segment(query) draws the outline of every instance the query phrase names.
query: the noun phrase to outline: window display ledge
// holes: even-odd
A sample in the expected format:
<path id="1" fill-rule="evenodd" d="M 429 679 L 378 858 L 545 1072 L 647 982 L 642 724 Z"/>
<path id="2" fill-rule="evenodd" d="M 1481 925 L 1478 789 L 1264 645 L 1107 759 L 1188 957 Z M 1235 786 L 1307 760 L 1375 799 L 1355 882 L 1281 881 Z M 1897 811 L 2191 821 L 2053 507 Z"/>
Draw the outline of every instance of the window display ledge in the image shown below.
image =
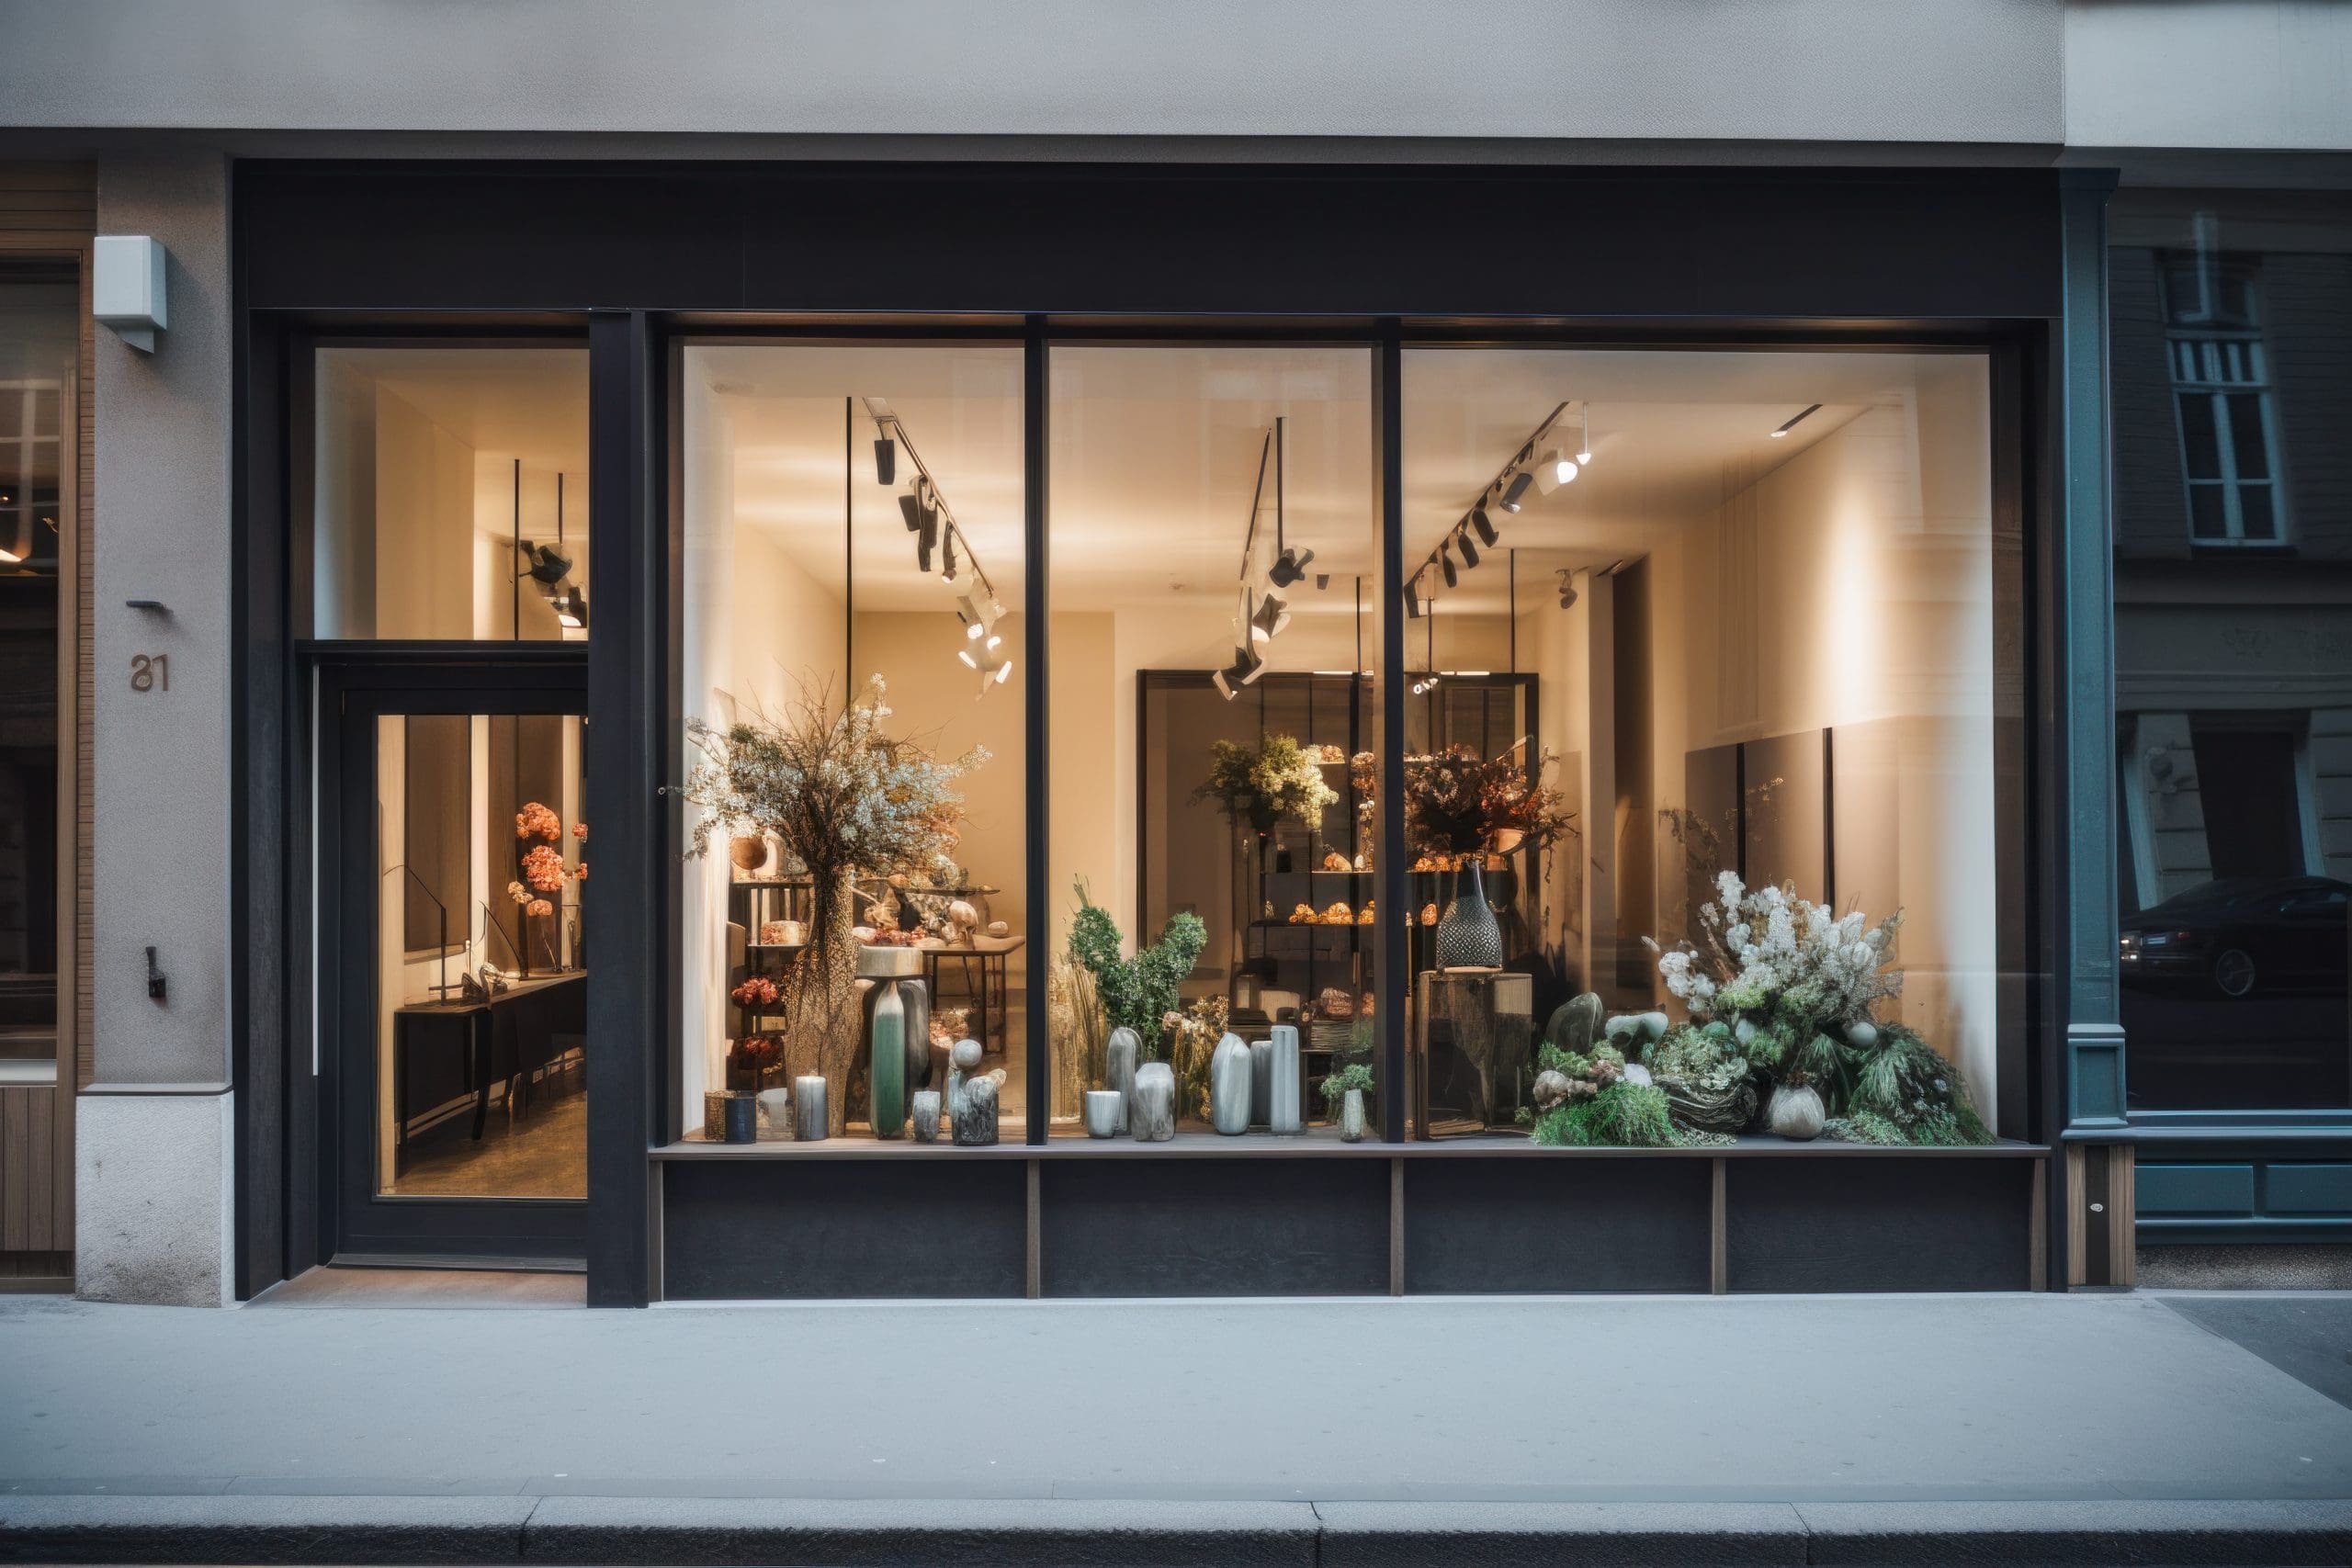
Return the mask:
<path id="1" fill-rule="evenodd" d="M 1819 1158 L 1989 1159 L 2048 1157 L 2049 1145 L 2006 1140 L 1973 1146 L 1891 1146 L 1819 1140 L 1800 1144 L 1767 1135 L 1746 1135 L 1725 1145 L 1662 1147 L 1614 1146 L 1557 1148 L 1538 1146 L 1527 1138 L 1500 1134 L 1391 1144 L 1370 1140 L 1347 1145 L 1333 1129 L 1317 1128 L 1302 1134 L 1279 1137 L 1261 1133 L 1230 1137 L 1205 1131 L 1180 1132 L 1173 1140 L 1156 1143 L 1058 1135 L 1035 1145 L 1014 1141 L 973 1147 L 849 1136 L 808 1143 L 783 1141 L 729 1145 L 692 1137 L 650 1150 L 655 1160 L 760 1160 L 974 1158 L 1259 1158 L 1293 1156 L 1440 1158 L 1459 1157 L 1590 1158 Z"/>

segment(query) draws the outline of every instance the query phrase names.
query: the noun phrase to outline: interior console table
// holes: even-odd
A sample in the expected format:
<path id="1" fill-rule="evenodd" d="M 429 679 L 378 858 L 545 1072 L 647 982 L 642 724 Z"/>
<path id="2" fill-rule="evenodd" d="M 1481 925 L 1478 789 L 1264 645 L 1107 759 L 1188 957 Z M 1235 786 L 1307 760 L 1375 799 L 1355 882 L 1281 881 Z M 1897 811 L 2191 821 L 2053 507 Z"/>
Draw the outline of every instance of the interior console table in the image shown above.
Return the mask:
<path id="1" fill-rule="evenodd" d="M 1015 935 L 1000 938 L 978 935 L 970 947 L 925 947 L 921 950 L 933 1012 L 946 1006 L 969 1004 L 973 1010 L 971 1034 L 991 1055 L 1005 1051 L 1009 997 L 1009 955 L 1022 947 L 1026 938 Z M 951 963 L 958 966 L 960 991 L 952 996 L 942 991 L 940 969 Z"/>
<path id="2" fill-rule="evenodd" d="M 531 1076 L 556 1057 L 558 1035 L 585 1035 L 585 973 L 574 971 L 510 983 L 509 988 L 485 1000 L 455 999 L 409 1004 L 394 1010 L 393 1091 L 396 1144 L 404 1144 L 413 1115 L 445 1102 L 457 1092 L 471 1092 L 475 1102 L 470 1136 L 479 1141 L 483 1133 L 492 1085 L 518 1078 L 526 1105 Z"/>

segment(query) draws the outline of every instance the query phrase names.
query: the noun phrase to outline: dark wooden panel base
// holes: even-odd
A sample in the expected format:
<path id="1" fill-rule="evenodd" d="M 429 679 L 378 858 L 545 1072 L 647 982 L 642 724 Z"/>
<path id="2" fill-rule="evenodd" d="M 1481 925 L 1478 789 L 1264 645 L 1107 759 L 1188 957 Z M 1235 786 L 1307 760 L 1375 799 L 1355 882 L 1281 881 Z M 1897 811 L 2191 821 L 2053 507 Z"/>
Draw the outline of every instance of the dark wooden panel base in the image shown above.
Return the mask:
<path id="1" fill-rule="evenodd" d="M 1431 1159 L 1408 1162 L 1405 1172 L 1404 1287 L 1407 1293 L 1702 1292 L 1708 1291 L 1713 1164 L 1702 1159 L 1564 1158 L 1554 1160 Z"/>
<path id="2" fill-rule="evenodd" d="M 1849 1157 L 1728 1160 L 1726 1188 L 1728 1285 L 1733 1292 L 1948 1292 L 2030 1289 L 2032 1165 L 2007 1158 Z"/>
<path id="3" fill-rule="evenodd" d="M 662 1237 L 664 1295 L 671 1300 L 906 1297 L 1019 1297 L 1023 1294 L 1027 1202 L 1023 1167 L 1016 1162 L 985 1164 L 877 1160 L 874 1161 L 674 1162 L 664 1168 Z"/>
<path id="4" fill-rule="evenodd" d="M 1040 1281 L 1046 1296 L 1385 1294 L 1388 1290 L 1390 1198 L 1388 1164 L 1377 1159 L 1303 1157 L 1295 1159 L 1067 1159 L 1040 1162 Z"/>

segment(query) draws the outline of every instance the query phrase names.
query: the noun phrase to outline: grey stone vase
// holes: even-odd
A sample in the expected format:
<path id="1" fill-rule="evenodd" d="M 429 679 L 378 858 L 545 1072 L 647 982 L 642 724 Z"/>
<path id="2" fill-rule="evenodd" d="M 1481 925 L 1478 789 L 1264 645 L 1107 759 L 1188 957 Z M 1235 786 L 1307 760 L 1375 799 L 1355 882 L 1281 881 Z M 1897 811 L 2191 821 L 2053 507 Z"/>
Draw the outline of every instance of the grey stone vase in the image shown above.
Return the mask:
<path id="1" fill-rule="evenodd" d="M 1277 1024 L 1272 1027 L 1267 1043 L 1270 1061 L 1268 1104 L 1261 1113 L 1272 1132 L 1278 1135 L 1295 1135 L 1303 1132 L 1301 1039 L 1295 1025 Z"/>
<path id="2" fill-rule="evenodd" d="M 1366 1135 L 1367 1126 L 1363 1089 L 1350 1089 L 1344 1091 L 1340 1118 L 1340 1134 L 1342 1142 L 1351 1144 L 1362 1142 Z"/>
<path id="3" fill-rule="evenodd" d="M 951 1121 L 959 1114 L 966 1088 L 978 1068 L 985 1054 L 978 1040 L 966 1039 L 956 1042 L 951 1052 L 947 1089 L 947 1109 Z"/>
<path id="4" fill-rule="evenodd" d="M 1767 1109 L 1767 1125 L 1771 1133 L 1790 1141 L 1809 1141 L 1820 1135 L 1825 1126 L 1825 1106 L 1817 1091 L 1809 1085 L 1781 1086 L 1773 1089 Z"/>
<path id="5" fill-rule="evenodd" d="M 1436 927 L 1435 966 L 1442 970 L 1500 969 L 1503 962 L 1501 929 L 1483 889 L 1483 865 L 1475 859 L 1455 875 L 1455 896 Z"/>
<path id="6" fill-rule="evenodd" d="M 1220 1039 L 1213 1053 L 1210 1066 L 1211 1118 L 1214 1128 L 1220 1134 L 1238 1135 L 1249 1131 L 1254 1100 L 1252 1064 L 1253 1051 L 1238 1035 L 1228 1032 Z"/>
<path id="7" fill-rule="evenodd" d="M 1132 1029 L 1122 1027 L 1111 1031 L 1106 1045 L 1106 1087 L 1120 1095 L 1120 1105 L 1115 1131 L 1124 1133 L 1129 1130 L 1135 1079 L 1140 1057 L 1140 1038 Z"/>
<path id="8" fill-rule="evenodd" d="M 953 1117 L 953 1140 L 957 1146 L 989 1146 L 998 1143 L 999 1124 L 998 1087 L 992 1076 L 976 1077 L 964 1085 L 960 1106 Z"/>
<path id="9" fill-rule="evenodd" d="M 1088 1089 L 1083 1094 L 1084 1122 L 1088 1137 L 1097 1139 L 1109 1139 L 1118 1133 L 1125 1100 L 1118 1091 L 1111 1089 Z"/>
<path id="10" fill-rule="evenodd" d="M 937 1089 L 920 1089 L 910 1097 L 912 1136 L 916 1142 L 935 1143 L 939 1136 L 944 1095 Z"/>
<path id="11" fill-rule="evenodd" d="M 1172 1068 L 1167 1063 L 1148 1062 L 1137 1066 L 1128 1109 L 1131 1133 L 1137 1142 L 1171 1141 L 1175 1131 L 1174 1101 L 1175 1089 Z"/>
<path id="12" fill-rule="evenodd" d="M 1267 1125 L 1272 1100 L 1272 1043 L 1269 1038 L 1250 1043 L 1250 1122 L 1260 1127 Z"/>
<path id="13" fill-rule="evenodd" d="M 828 1087 L 826 1078 L 818 1075 L 804 1075 L 795 1078 L 793 1089 L 793 1112 L 796 1141 L 822 1141 L 828 1137 Z"/>

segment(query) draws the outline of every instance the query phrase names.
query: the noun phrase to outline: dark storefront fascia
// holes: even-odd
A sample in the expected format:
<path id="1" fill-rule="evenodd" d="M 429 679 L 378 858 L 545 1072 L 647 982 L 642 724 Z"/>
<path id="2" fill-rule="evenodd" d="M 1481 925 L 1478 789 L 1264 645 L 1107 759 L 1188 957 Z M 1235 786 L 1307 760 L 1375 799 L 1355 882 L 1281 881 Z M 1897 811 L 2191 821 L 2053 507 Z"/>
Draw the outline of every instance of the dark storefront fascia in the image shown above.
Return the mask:
<path id="1" fill-rule="evenodd" d="M 604 944 L 590 979 L 589 1299 L 612 1305 L 692 1295 L 1367 1292 L 1426 1291 L 2025 1288 L 2123 1278 L 2077 1222 L 2130 1161 L 2078 1150 L 2126 1139 L 2112 901 L 2068 891 L 2112 886 L 2102 224 L 2109 179 L 2043 172 L 1860 174 L 899 165 L 761 168 L 248 164 L 237 170 L 235 238 L 240 414 L 232 953 L 238 975 L 239 1294 L 319 1262 L 317 1106 L 300 1010 L 309 931 L 303 717 L 287 609 L 293 345 L 322 333 L 584 334 L 590 359 L 591 512 L 599 615 L 585 660 L 600 900 L 653 916 Z M 2024 917 L 2007 991 L 2024 1011 L 2019 1083 L 1995 1150 L 1544 1151 L 1403 1142 L 1402 1096 L 1386 1097 L 1386 1139 L 1344 1151 L 1166 1154 L 1045 1144 L 1039 1111 L 1025 1144 L 876 1158 L 669 1149 L 678 1097 L 676 826 L 661 803 L 678 721 L 668 344 L 707 332 L 879 337 L 980 333 L 1024 344 L 1028 369 L 1028 604 L 1044 604 L 1046 340 L 1331 339 L 1369 344 L 1381 367 L 1385 565 L 1401 581 L 1395 364 L 1407 344 L 1977 346 L 1992 356 L 1995 497 L 2026 539 L 2022 643 L 2024 819 L 2003 850 L 2024 874 Z M 1046 842 L 1045 616 L 1029 629 L 1028 841 Z M 864 1257 L 821 1267 L 816 1214 L 863 1225 Z M 1403 1082 L 1401 1010 L 1381 1008 L 1380 1064 Z M 1535 1224 L 1560 1238 L 1556 1262 L 1530 1270 L 1518 1238 Z M 1559 1232 L 1569 1195 L 1607 1217 L 1576 1237 Z M 1192 1256 L 1182 1278 L 1117 1261 L 1155 1253 Z M 1382 668 L 1402 669 L 1401 625 L 1387 617 Z M 1030 907 L 1047 908 L 1043 855 L 1031 852 Z M 1032 1016 L 1045 1014 L 1043 966 L 1030 970 Z"/>

